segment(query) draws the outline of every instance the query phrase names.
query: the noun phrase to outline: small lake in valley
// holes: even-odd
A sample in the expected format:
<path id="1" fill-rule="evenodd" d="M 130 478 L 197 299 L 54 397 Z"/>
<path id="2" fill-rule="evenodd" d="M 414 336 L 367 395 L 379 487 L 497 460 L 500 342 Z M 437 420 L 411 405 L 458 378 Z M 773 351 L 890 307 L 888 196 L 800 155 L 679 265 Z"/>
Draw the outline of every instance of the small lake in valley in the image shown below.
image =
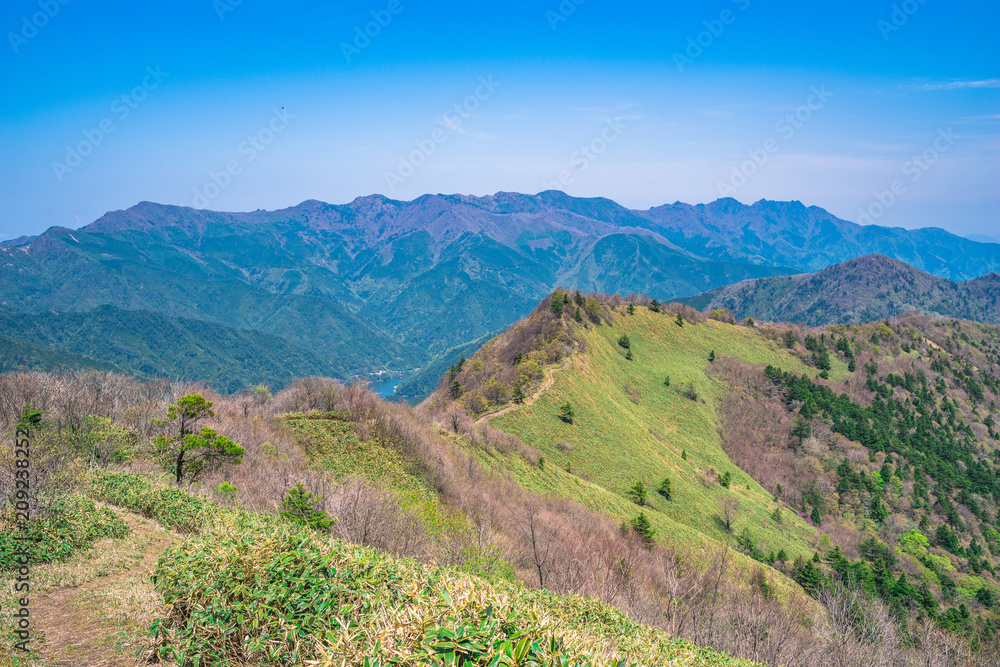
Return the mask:
<path id="1" fill-rule="evenodd" d="M 371 390 L 375 393 L 384 398 L 391 398 L 395 397 L 395 389 L 398 384 L 408 378 L 409 376 L 397 377 L 371 383 Z"/>

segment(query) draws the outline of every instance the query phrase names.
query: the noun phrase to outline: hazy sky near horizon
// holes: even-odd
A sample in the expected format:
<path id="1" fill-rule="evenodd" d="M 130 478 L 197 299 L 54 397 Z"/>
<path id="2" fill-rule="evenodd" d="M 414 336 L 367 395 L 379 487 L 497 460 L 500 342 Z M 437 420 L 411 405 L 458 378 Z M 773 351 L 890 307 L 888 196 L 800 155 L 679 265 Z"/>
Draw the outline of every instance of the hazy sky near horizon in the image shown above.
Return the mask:
<path id="1" fill-rule="evenodd" d="M 0 9 L 0 183 L 0 239 L 38 233 L 51 226 L 79 227 L 111 211 L 145 200 L 226 211 L 283 208 L 311 198 L 340 204 L 371 192 L 408 200 L 425 193 L 491 194 L 502 190 L 532 193 L 557 187 L 574 196 L 605 196 L 636 209 L 678 201 L 698 204 L 729 195 L 747 204 L 764 198 L 818 205 L 847 220 L 910 228 L 936 226 L 961 234 L 1000 234 L 1000 4 L 925 0 L 813 3 L 753 0 L 660 3 L 589 0 L 434 2 L 427 0 L 179 0 L 161 5 L 77 0 L 9 0 Z"/>

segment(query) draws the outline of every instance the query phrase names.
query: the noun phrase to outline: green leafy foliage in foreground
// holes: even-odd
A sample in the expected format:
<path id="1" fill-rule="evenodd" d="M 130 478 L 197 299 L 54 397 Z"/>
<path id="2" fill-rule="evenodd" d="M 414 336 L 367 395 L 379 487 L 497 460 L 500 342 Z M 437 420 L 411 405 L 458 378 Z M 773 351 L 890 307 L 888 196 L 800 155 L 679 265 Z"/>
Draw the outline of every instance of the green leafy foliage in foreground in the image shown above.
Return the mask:
<path id="1" fill-rule="evenodd" d="M 122 538 L 129 534 L 130 530 L 125 522 L 111 510 L 97 505 L 93 500 L 77 497 L 69 497 L 54 504 L 44 516 L 31 519 L 27 533 L 22 533 L 12 516 L 0 523 L 0 570 L 13 570 L 24 564 L 21 559 L 26 552 L 30 564 L 60 562 L 79 551 L 91 546 L 93 542 L 101 538 Z"/>
<path id="2" fill-rule="evenodd" d="M 177 488 L 167 487 L 157 487 L 138 474 L 97 471 L 91 475 L 87 483 L 87 493 L 92 497 L 125 508 L 156 521 L 166 527 L 185 533 L 197 532 L 208 514 L 214 511 L 214 506 Z"/>
<path id="3" fill-rule="evenodd" d="M 749 665 L 634 622 L 619 611 L 593 600 L 529 590 L 518 584 L 483 579 L 385 556 L 371 549 L 349 546 L 304 529 L 282 526 L 271 518 L 238 514 L 171 549 L 161 558 L 153 579 L 171 612 L 150 629 L 163 654 L 183 665 L 250 664 L 259 665 L 300 664 L 331 665 L 634 665 L 638 664 Z"/>

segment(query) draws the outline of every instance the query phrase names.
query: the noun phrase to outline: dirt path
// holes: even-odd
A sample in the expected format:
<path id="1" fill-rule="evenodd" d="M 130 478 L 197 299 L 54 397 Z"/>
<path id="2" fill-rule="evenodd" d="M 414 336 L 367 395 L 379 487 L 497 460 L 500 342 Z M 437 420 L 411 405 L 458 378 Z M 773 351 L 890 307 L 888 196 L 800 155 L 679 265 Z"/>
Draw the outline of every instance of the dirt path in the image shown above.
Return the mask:
<path id="1" fill-rule="evenodd" d="M 553 385 L 555 372 L 567 369 L 572 363 L 572 357 L 567 357 L 565 361 L 559 367 L 551 368 L 546 372 L 544 380 L 536 391 L 532 396 L 526 398 L 522 404 L 512 403 L 500 410 L 483 416 L 476 420 L 475 425 L 477 427 L 485 423 L 490 419 L 500 416 L 518 407 L 531 405 L 543 393 Z"/>
<path id="2" fill-rule="evenodd" d="M 38 599 L 33 617 L 36 635 L 44 639 L 38 649 L 44 664 L 54 667 L 130 667 L 139 664 L 139 659 L 130 655 L 124 655 L 115 648 L 116 627 L 93 603 L 94 594 L 109 590 L 131 578 L 148 581 L 159 557 L 174 540 L 172 534 L 153 522 L 116 508 L 112 508 L 133 530 L 133 539 L 149 542 L 140 563 L 131 569 L 93 579 L 77 587 L 60 588 Z"/>

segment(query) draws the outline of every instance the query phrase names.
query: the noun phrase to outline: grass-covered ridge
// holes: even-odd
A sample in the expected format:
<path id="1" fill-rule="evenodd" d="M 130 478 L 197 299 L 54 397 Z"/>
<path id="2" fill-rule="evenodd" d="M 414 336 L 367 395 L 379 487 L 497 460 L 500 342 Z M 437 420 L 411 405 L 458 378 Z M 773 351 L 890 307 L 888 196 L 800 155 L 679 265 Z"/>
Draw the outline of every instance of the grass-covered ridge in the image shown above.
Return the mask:
<path id="1" fill-rule="evenodd" d="M 861 595 L 889 620 L 903 643 L 911 641 L 909 623 L 933 623 L 980 646 L 997 638 L 997 513 L 1000 369 L 996 327 L 960 321 L 934 321 L 914 316 L 857 326 L 811 329 L 789 324 L 739 322 L 725 309 L 706 315 L 676 303 L 665 307 L 642 297 L 590 296 L 557 291 L 524 321 L 491 342 L 454 372 L 454 383 L 442 385 L 430 404 L 445 425 L 465 434 L 478 460 L 494 473 L 509 474 L 527 489 L 573 500 L 622 522 L 622 528 L 669 548 L 728 544 L 781 573 L 768 589 L 782 600 L 802 601 L 804 590 L 836 618 L 838 611 L 828 596 Z M 492 444 L 511 435 L 524 445 L 513 451 Z M 517 373 L 526 360 L 539 362 L 538 373 Z M 600 317 L 591 316 L 588 304 L 596 299 L 606 308 Z M 471 419 L 464 424 L 454 414 L 463 408 Z"/>
<path id="2" fill-rule="evenodd" d="M 756 364 L 783 363 L 802 372 L 819 373 L 754 329 L 703 318 L 678 324 L 675 314 L 639 307 L 626 314 L 624 308 L 607 323 L 573 327 L 582 352 L 574 355 L 570 369 L 554 373 L 554 384 L 529 405 L 520 406 L 490 420 L 491 425 L 512 434 L 543 454 L 546 468 L 527 467 L 517 460 L 504 463 L 528 488 L 564 494 L 592 506 L 595 486 L 619 498 L 601 503 L 616 516 L 640 510 L 628 498 L 628 490 L 641 481 L 647 490 L 645 509 L 659 535 L 692 543 L 732 539 L 720 520 L 720 500 L 734 497 L 739 503 L 738 529 L 746 527 L 766 551 L 783 549 L 790 558 L 813 555 L 814 528 L 791 512 L 784 511 L 781 522 L 774 520 L 774 496 L 736 466 L 725 453 L 717 429 L 716 402 L 728 388 L 708 375 L 709 355 L 737 357 Z M 673 487 L 670 501 L 655 492 L 664 478 L 670 478 Z M 557 418 L 561 406 L 569 402 L 575 413 L 571 422 Z M 844 373 L 844 363 L 836 359 L 833 374 Z M 729 488 L 719 484 L 720 475 L 730 473 Z M 627 337 L 629 348 L 620 344 Z"/>
<path id="3" fill-rule="evenodd" d="M 926 371 L 929 391 L 944 392 L 932 421 L 970 425 L 962 434 L 988 445 L 997 429 L 987 410 L 996 393 L 996 335 L 963 326 L 927 334 L 942 357 L 924 361 L 927 345 L 894 324 L 823 332 L 791 326 L 715 320 L 674 305 L 668 313 L 636 298 L 570 295 L 558 314 L 549 299 L 525 322 L 446 375 L 435 400 L 416 407 L 382 401 L 362 386 L 309 377 L 277 392 L 200 397 L 214 407 L 198 425 L 238 443 L 244 455 L 176 485 L 171 469 L 180 459 L 162 456 L 161 437 L 179 427 L 159 416 L 197 399 L 188 387 L 99 375 L 0 374 L 0 419 L 42 418 L 52 462 L 72 461 L 79 479 L 48 478 L 54 495 L 87 493 L 190 535 L 166 558 L 146 599 L 167 600 L 155 627 L 162 649 L 191 664 L 314 663 L 424 664 L 460 652 L 502 665 L 504 655 L 541 664 L 574 664 L 621 658 L 659 665 L 681 650 L 678 665 L 725 659 L 702 646 L 747 660 L 794 667 L 921 664 L 946 650 L 964 667 L 990 665 L 995 547 L 995 504 L 981 497 L 976 522 L 958 512 L 977 496 L 935 485 L 917 492 L 917 459 L 893 459 L 848 440 L 827 421 L 822 401 L 802 402 L 767 378 L 766 366 L 785 368 L 861 405 L 922 386 L 918 370 Z M 84 470 L 116 465 L 119 430 L 126 429 L 129 473 Z M 959 519 L 947 533 L 937 530 L 949 496 Z M 146 583 L 166 545 L 142 558 Z M 875 493 L 896 523 L 874 521 Z M 522 438 L 494 426 L 524 417 Z M 142 537 L 142 518 L 114 509 Z M 95 428 L 91 414 L 102 414 L 116 428 Z M 972 371 L 956 355 L 974 349 Z M 806 482 L 827 493 L 819 507 Z M 868 364 L 878 356 L 880 370 L 866 381 Z M 725 503 L 738 503 L 726 528 Z M 360 615 L 364 628 L 350 625 L 349 615 Z M 508 389 L 524 377 L 520 394 Z"/>
<path id="4" fill-rule="evenodd" d="M 303 448 L 310 465 L 329 473 L 338 481 L 350 476 L 358 476 L 402 493 L 423 494 L 427 493 L 427 484 L 413 459 L 399 450 L 373 437 L 361 438 L 348 414 L 343 411 L 314 411 L 309 413 L 289 413 L 283 417 L 295 432 L 299 445 Z"/>

